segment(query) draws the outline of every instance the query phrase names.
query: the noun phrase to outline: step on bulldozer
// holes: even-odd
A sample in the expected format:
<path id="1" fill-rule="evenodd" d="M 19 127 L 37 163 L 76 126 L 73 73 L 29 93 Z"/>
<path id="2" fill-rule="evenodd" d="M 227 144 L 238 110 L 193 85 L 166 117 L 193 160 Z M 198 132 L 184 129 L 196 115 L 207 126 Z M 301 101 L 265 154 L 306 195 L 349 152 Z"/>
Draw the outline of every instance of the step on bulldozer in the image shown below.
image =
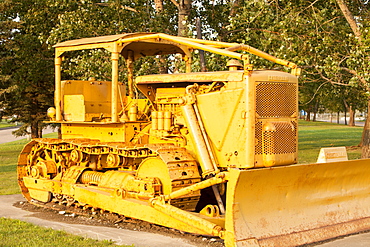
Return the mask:
<path id="1" fill-rule="evenodd" d="M 18 182 L 23 195 L 29 201 L 64 204 L 107 211 L 190 233 L 215 236 L 224 239 L 225 246 L 297 246 L 370 229 L 370 161 L 366 159 L 327 163 L 297 164 L 298 90 L 298 78 L 300 71 L 296 64 L 277 58 L 248 45 L 179 37 L 158 33 L 131 33 L 66 41 L 55 45 L 55 106 L 48 109 L 49 123 L 60 123 L 60 138 L 40 138 L 31 140 L 20 153 L 18 164 Z M 104 50 L 110 54 L 111 80 L 107 81 L 90 78 L 86 80 L 62 80 L 62 61 L 65 56 L 96 49 Z M 160 74 L 135 76 L 134 61 L 150 56 L 157 59 L 159 55 L 184 60 L 184 73 Z M 223 71 L 205 72 L 191 72 L 195 50 L 226 56 L 229 60 Z M 250 56 L 257 56 L 279 65 L 280 70 L 255 70 L 250 61 Z M 120 61 L 123 61 L 127 79 L 120 81 Z"/>

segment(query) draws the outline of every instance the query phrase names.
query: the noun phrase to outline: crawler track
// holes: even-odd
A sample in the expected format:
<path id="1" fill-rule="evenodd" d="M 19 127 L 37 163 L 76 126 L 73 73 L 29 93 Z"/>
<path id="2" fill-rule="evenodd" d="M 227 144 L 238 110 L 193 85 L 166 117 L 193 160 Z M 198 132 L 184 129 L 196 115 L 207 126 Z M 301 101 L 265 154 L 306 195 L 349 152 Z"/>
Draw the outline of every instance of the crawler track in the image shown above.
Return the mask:
<path id="1" fill-rule="evenodd" d="M 168 144 L 163 145 L 159 144 L 155 145 L 129 145 L 125 143 L 103 143 L 86 139 L 78 140 L 43 139 L 35 139 L 26 145 L 22 151 L 18 161 L 18 181 L 23 195 L 29 202 L 32 198 L 39 200 L 41 198 L 35 198 L 30 195 L 29 189 L 24 182 L 24 178 L 29 178 L 61 182 L 75 183 L 90 185 L 97 185 L 106 171 L 115 171 L 124 172 L 135 178 L 135 182 L 139 187 L 133 191 L 128 191 L 124 188 L 112 188 L 128 197 L 137 198 L 147 200 L 166 192 L 174 191 L 193 184 L 200 181 L 200 176 L 197 169 L 196 161 L 188 154 L 184 148 L 178 148 Z M 199 199 L 200 194 L 194 194 L 185 198 L 172 200 L 170 204 L 186 210 L 194 210 L 196 204 Z M 68 206 L 76 202 L 72 196 L 49 191 L 45 193 L 44 200 L 40 200 L 45 202 L 52 199 L 61 202 L 67 201 Z M 160 162 L 164 163 L 164 169 L 156 174 L 150 174 L 154 170 L 147 165 L 141 165 L 148 158 L 152 158 L 156 162 Z M 77 179 L 75 174 L 79 173 Z M 48 197 L 46 193 L 50 194 Z"/>

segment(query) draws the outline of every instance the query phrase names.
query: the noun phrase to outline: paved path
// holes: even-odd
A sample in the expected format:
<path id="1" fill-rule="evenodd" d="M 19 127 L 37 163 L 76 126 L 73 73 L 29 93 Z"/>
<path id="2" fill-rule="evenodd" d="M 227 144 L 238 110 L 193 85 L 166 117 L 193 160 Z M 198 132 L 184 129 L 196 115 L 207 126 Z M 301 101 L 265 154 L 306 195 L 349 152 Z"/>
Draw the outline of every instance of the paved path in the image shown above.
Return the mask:
<path id="1" fill-rule="evenodd" d="M 16 137 L 11 133 L 17 129 L 17 127 L 12 127 L 10 128 L 6 128 L 0 129 L 0 144 L 14 141 L 28 138 L 29 140 L 29 137 L 23 136 L 19 137 Z M 51 128 L 46 128 L 48 129 L 43 130 L 43 134 L 47 134 L 50 133 L 57 131 Z"/>
<path id="2" fill-rule="evenodd" d="M 19 137 L 15 137 L 12 133 L 14 131 L 18 128 L 16 127 L 12 128 L 6 128 L 0 129 L 0 144 L 10 142 L 27 138 L 28 137 L 23 136 Z"/>
<path id="3" fill-rule="evenodd" d="M 165 246 L 188 247 L 197 247 L 194 245 L 183 242 L 184 239 L 170 237 L 152 233 L 106 227 L 63 223 L 50 221 L 38 218 L 32 213 L 13 206 L 14 202 L 25 201 L 21 194 L 15 195 L 4 195 L 0 196 L 0 217 L 12 218 L 31 223 L 36 225 L 48 227 L 57 230 L 63 230 L 73 234 L 100 240 L 111 240 L 120 245 L 135 245 L 135 247 L 161 247 Z"/>
<path id="4" fill-rule="evenodd" d="M 365 125 L 365 121 L 355 121 L 355 126 L 359 127 L 363 127 Z M 334 124 L 337 124 L 337 121 L 335 120 L 332 121 L 323 119 L 317 119 L 318 122 L 330 122 Z M 344 120 L 340 120 L 339 123 L 340 124 L 344 125 L 345 124 Z M 347 121 L 347 125 L 348 123 L 350 121 Z"/>

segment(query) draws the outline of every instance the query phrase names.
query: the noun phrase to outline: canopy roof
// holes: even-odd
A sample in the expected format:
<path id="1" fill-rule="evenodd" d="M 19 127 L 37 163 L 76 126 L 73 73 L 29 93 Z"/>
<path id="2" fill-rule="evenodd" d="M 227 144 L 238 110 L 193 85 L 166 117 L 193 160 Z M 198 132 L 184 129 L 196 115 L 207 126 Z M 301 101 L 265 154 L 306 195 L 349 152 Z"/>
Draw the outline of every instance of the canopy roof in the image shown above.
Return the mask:
<path id="1" fill-rule="evenodd" d="M 121 34 L 105 36 L 96 37 L 84 38 L 62 42 L 55 45 L 52 47 L 67 47 L 81 45 L 91 44 L 104 43 L 116 41 L 122 38 L 133 35 L 132 33 L 129 33 L 125 34 Z"/>
<path id="2" fill-rule="evenodd" d="M 188 56 L 191 49 L 175 42 L 169 42 L 164 39 L 157 39 L 152 36 L 156 33 L 127 33 L 123 34 L 113 35 L 79 39 L 62 42 L 55 45 L 56 51 L 56 55 L 59 56 L 65 52 L 75 50 L 79 50 L 101 48 L 107 49 L 107 50 L 112 52 L 116 43 L 118 46 L 118 50 L 126 59 L 128 56 L 128 51 L 132 51 L 135 58 L 146 56 L 162 55 L 167 54 L 174 54 L 179 53 Z"/>
<path id="3" fill-rule="evenodd" d="M 277 58 L 250 46 L 242 44 L 221 42 L 217 41 L 211 41 L 173 36 L 161 33 L 127 33 L 125 34 L 121 34 L 72 40 L 59 43 L 54 46 L 56 49 L 56 57 L 60 56 L 65 52 L 75 50 L 93 49 L 98 48 L 103 48 L 111 52 L 118 52 L 127 59 L 129 57 L 129 53 L 133 55 L 134 59 L 146 56 L 173 54 L 179 53 L 190 58 L 191 56 L 191 51 L 195 49 L 207 51 L 213 53 L 222 55 L 241 60 L 245 60 L 249 62 L 249 57 L 245 54 L 236 51 L 244 51 L 261 57 L 273 62 L 295 69 L 297 68 L 296 64 Z"/>

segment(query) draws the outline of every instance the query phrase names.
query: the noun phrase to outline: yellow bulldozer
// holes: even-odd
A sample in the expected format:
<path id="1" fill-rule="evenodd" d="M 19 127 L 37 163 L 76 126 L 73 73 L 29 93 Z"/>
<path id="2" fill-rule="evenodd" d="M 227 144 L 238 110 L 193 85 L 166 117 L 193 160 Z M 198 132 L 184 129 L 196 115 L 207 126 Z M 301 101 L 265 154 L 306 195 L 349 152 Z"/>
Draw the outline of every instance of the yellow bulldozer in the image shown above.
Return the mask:
<path id="1" fill-rule="evenodd" d="M 364 160 L 297 165 L 298 83 L 299 69 L 296 64 L 274 57 L 248 45 L 179 37 L 158 33 L 131 33 L 66 41 L 55 45 L 55 106 L 48 110 L 49 122 L 61 124 L 61 139 L 47 138 L 34 139 L 25 146 L 19 157 L 18 166 L 18 181 L 24 197 L 30 201 L 63 203 L 79 207 L 99 209 L 191 233 L 215 236 L 224 239 L 225 246 L 297 246 L 356 232 L 370 228 L 370 160 Z M 62 80 L 62 61 L 66 54 L 89 49 L 102 49 L 110 52 L 112 69 L 111 80 L 107 81 L 91 78 L 87 80 Z M 186 73 L 161 74 L 134 76 L 134 62 L 143 57 L 169 55 L 184 60 Z M 191 72 L 193 54 L 198 50 L 225 56 L 230 59 L 224 71 L 206 72 Z M 290 73 L 276 70 L 254 70 L 249 58 L 250 53 L 286 67 Z M 120 58 L 126 62 L 127 82 L 119 82 Z"/>

